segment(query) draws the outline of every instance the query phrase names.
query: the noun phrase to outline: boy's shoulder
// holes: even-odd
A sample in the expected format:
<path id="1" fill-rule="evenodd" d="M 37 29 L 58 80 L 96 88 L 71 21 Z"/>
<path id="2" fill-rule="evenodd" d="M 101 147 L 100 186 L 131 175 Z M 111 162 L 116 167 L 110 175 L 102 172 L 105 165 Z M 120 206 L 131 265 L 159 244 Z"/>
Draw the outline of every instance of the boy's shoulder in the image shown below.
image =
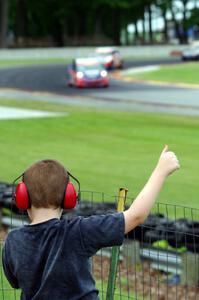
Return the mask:
<path id="1" fill-rule="evenodd" d="M 71 218 L 63 217 L 59 220 L 60 219 L 51 219 L 45 222 L 36 224 L 34 225 L 23 225 L 22 227 L 13 229 L 9 231 L 9 232 L 6 239 L 7 242 L 14 239 L 16 241 L 20 239 L 23 239 L 25 235 L 30 233 L 34 235 L 35 232 L 36 234 L 40 231 L 41 233 L 47 230 L 49 232 L 53 228 L 57 228 L 59 232 L 59 230 L 67 232 L 68 230 L 74 233 L 75 231 L 79 232 L 80 229 L 84 230 L 85 229 L 90 231 L 94 231 L 96 230 L 96 226 L 102 228 L 107 226 L 112 227 L 112 224 L 116 222 L 115 221 L 116 219 L 121 220 L 121 218 L 123 214 L 117 213 L 112 213 L 114 214 L 98 215 L 93 215 L 85 217 L 83 216 L 76 216 Z"/>
<path id="2" fill-rule="evenodd" d="M 16 237 L 21 235 L 23 231 L 23 227 L 19 227 L 21 228 L 14 228 L 9 230 L 5 240 L 6 244 L 7 243 L 11 240 L 13 240 L 13 238 L 15 239 Z"/>
<path id="3" fill-rule="evenodd" d="M 14 228 L 10 230 L 9 231 L 7 235 L 6 240 L 7 241 L 14 238 L 20 237 L 30 232 L 38 232 L 39 230 L 43 230 L 48 229 L 55 226 L 58 227 L 62 228 L 65 227 L 73 227 L 79 223 L 83 217 L 79 216 L 75 217 L 70 219 L 64 218 L 59 219 L 61 220 L 51 219 L 45 222 L 39 223 L 33 225 L 29 224 L 23 225 L 22 226 L 18 228 Z"/>
<path id="4" fill-rule="evenodd" d="M 20 228 L 13 228 L 8 231 L 7 238 L 5 239 L 9 239 L 13 237 L 13 235 L 17 235 L 17 234 L 21 233 L 23 227 L 18 227 Z"/>

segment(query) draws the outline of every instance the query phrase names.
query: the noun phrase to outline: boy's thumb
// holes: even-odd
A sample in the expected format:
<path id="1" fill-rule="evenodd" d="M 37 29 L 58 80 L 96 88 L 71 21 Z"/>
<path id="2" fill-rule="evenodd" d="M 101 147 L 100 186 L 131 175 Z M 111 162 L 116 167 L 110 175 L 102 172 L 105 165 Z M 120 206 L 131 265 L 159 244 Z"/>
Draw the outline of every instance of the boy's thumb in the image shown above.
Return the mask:
<path id="1" fill-rule="evenodd" d="M 169 148 L 168 145 L 165 145 L 161 154 L 163 154 L 167 152 L 168 152 Z"/>

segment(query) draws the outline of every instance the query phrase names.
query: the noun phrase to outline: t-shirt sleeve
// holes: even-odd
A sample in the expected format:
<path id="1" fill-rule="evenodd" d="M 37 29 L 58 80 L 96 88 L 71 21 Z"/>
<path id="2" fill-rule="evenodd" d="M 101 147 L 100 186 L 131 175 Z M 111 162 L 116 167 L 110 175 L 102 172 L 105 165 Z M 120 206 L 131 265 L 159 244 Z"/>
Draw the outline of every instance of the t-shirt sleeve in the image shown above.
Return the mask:
<path id="1" fill-rule="evenodd" d="M 105 247 L 109 247 L 123 244 L 124 234 L 124 217 L 123 213 L 114 213 L 116 214 L 97 215 L 81 219 L 80 224 L 80 229 L 81 239 L 85 250 L 88 256 L 94 255 L 100 248 Z"/>
<path id="2" fill-rule="evenodd" d="M 17 279 L 12 272 L 10 267 L 8 258 L 9 256 L 8 252 L 6 248 L 6 244 L 5 243 L 2 251 L 2 259 L 3 269 L 7 279 L 12 287 L 17 289 L 18 288 L 19 288 Z"/>

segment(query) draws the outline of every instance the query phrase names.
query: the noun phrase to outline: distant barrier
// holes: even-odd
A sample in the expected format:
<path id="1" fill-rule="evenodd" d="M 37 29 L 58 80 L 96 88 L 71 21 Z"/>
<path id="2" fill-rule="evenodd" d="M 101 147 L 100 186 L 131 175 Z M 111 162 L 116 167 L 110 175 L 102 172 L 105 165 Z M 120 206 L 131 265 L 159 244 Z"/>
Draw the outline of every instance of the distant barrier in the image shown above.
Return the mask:
<path id="1" fill-rule="evenodd" d="M 152 212 L 143 225 L 139 226 L 125 237 L 125 241 L 120 250 L 116 281 L 116 286 L 114 299 L 133 300 L 195 300 L 199 299 L 199 221 L 199 210 L 186 207 L 157 203 Z M 67 218 L 72 218 L 78 215 L 85 217 L 94 214 L 102 214 L 115 212 L 117 203 L 117 196 L 112 196 L 102 193 L 84 191 L 81 196 L 83 200 L 73 211 L 69 211 L 62 217 Z M 21 214 L 11 202 L 11 186 L 3 183 L 0 186 L 0 241 L 3 242 L 7 231 L 11 228 L 21 226 L 24 222 L 28 222 L 27 216 Z M 106 300 L 107 286 L 111 253 L 111 249 L 105 247 L 96 254 L 93 258 L 92 269 L 93 274 L 96 280 L 96 284 L 100 292 L 100 300 Z M 5 300 L 19 300 L 19 292 L 11 289 L 6 280 L 3 274 L 2 265 L 0 265 L 0 299 Z M 127 199 L 127 205 L 131 204 L 131 199 Z"/>
<path id="2" fill-rule="evenodd" d="M 34 61 L 35 60 L 59 59 L 69 59 L 78 57 L 87 56 L 92 53 L 96 47 L 63 47 L 61 48 L 45 48 L 11 49 L 4 49 L 0 50 L 0 61 L 8 60 L 12 61 L 16 60 L 21 61 L 30 60 Z M 187 45 L 153 45 L 151 46 L 121 46 L 116 48 L 120 50 L 122 57 L 126 58 L 133 57 L 138 58 L 144 57 L 156 59 L 154 58 L 163 58 L 176 55 L 178 52 L 178 57 L 183 49 L 187 48 Z"/>

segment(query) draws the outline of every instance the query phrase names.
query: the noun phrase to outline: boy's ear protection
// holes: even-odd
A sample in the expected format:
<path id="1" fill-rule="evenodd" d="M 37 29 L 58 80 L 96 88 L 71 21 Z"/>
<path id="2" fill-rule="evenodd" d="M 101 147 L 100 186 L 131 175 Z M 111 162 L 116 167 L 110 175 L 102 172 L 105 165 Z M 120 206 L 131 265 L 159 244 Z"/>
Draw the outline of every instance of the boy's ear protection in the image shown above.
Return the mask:
<path id="1" fill-rule="evenodd" d="M 78 180 L 72 175 L 68 172 L 69 176 L 70 176 L 77 182 L 78 186 L 78 192 L 76 192 L 76 190 L 73 184 L 69 181 L 69 182 L 66 187 L 63 199 L 62 206 L 63 209 L 73 209 L 76 205 L 78 200 L 79 202 L 80 198 L 80 184 Z M 29 196 L 27 188 L 24 182 L 23 181 L 18 183 L 16 187 L 15 192 L 15 194 L 13 190 L 13 197 L 17 208 L 21 210 L 26 210 L 31 207 L 30 197 Z M 14 187 L 14 183 L 21 177 L 25 174 L 21 174 L 13 183 L 13 187 Z"/>

